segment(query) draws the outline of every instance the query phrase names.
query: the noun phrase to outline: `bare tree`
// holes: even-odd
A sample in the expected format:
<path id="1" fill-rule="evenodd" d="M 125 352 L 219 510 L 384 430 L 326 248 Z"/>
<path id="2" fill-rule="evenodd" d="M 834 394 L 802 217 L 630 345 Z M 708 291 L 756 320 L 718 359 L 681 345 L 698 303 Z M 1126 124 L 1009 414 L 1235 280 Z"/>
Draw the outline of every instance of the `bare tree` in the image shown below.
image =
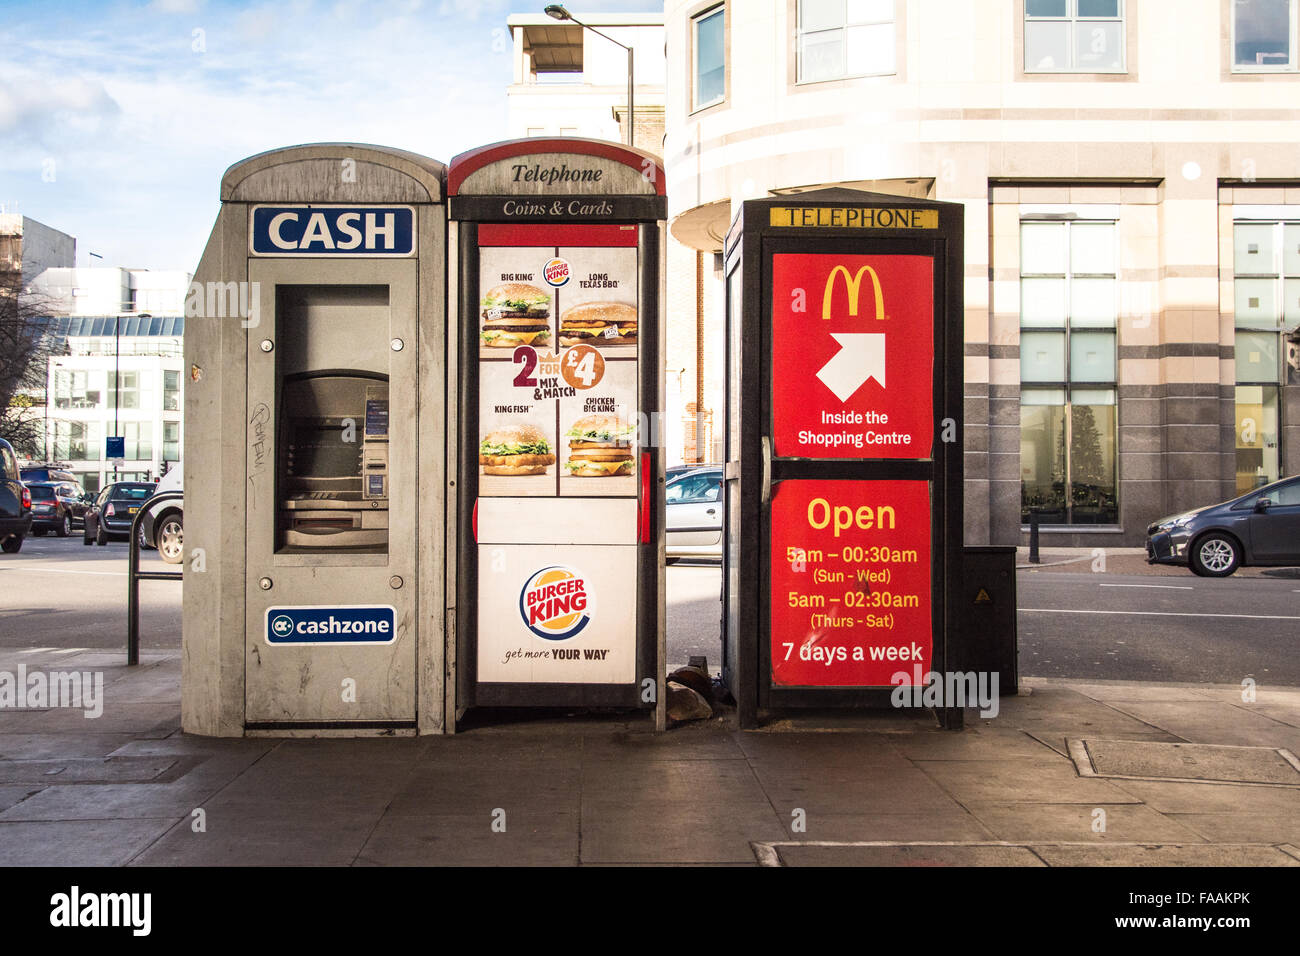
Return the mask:
<path id="1" fill-rule="evenodd" d="M 48 358 L 55 353 L 54 340 L 47 334 L 52 302 L 46 296 L 25 292 L 21 271 L 12 269 L 0 271 L 0 436 L 9 441 L 20 454 L 43 458 L 45 449 L 45 422 L 32 410 L 46 401 Z"/>

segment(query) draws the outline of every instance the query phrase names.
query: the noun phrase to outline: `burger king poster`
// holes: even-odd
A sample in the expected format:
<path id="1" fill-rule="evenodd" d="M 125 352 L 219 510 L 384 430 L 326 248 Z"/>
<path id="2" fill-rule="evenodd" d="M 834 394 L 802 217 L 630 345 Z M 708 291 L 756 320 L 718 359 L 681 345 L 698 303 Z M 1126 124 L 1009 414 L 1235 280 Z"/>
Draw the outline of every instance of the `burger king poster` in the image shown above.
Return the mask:
<path id="1" fill-rule="evenodd" d="M 615 225 L 572 227 L 484 225 L 479 234 L 479 497 L 636 497 L 638 310 L 638 253 L 635 228 Z"/>
<path id="2" fill-rule="evenodd" d="M 633 683 L 636 677 L 635 612 L 636 548 L 622 546 L 534 545 L 495 546 L 481 542 L 478 584 L 477 678 L 479 682 L 615 684 Z"/>

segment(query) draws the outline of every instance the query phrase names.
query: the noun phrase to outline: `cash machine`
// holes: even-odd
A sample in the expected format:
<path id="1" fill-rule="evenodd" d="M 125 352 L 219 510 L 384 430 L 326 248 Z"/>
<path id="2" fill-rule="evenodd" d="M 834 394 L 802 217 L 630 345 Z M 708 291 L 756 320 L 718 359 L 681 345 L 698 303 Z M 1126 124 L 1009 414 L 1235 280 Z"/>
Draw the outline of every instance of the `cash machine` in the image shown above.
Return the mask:
<path id="1" fill-rule="evenodd" d="M 342 735 L 436 733 L 444 730 L 444 570 L 442 546 L 445 476 L 445 247 L 444 166 L 400 150 L 350 144 L 322 144 L 272 151 L 235 164 L 222 179 L 222 208 L 187 299 L 186 480 L 187 493 L 182 720 L 185 731 L 206 734 Z"/>

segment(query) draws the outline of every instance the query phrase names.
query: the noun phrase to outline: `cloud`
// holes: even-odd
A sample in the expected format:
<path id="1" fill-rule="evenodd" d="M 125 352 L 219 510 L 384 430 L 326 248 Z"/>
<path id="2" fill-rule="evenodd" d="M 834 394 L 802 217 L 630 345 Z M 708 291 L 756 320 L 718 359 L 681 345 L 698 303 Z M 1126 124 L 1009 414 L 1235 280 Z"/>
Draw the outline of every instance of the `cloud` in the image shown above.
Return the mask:
<path id="1" fill-rule="evenodd" d="M 121 108 L 98 79 L 72 75 L 50 78 L 17 63 L 0 61 L 0 133 L 15 142 L 42 142 L 69 125 L 84 129 L 88 126 L 93 127 L 119 116 Z"/>
<path id="2" fill-rule="evenodd" d="M 151 0 L 150 9 L 163 14 L 195 14 L 204 4 L 204 0 Z"/>
<path id="3" fill-rule="evenodd" d="M 486 15 L 498 15 L 507 8 L 508 4 L 507 0 L 440 0 L 437 11 L 439 16 L 446 17 L 453 16 L 465 20 L 477 20 Z"/>

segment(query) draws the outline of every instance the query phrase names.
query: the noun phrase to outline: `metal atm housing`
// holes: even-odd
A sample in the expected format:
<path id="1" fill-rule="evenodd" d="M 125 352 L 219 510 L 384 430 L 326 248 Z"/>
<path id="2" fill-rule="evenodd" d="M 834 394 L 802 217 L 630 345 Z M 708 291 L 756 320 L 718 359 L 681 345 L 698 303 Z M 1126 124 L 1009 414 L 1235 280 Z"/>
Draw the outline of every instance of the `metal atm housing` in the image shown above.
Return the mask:
<path id="1" fill-rule="evenodd" d="M 349 144 L 321 144 L 263 153 L 230 167 L 222 182 L 223 208 L 197 273 L 185 350 L 191 378 L 187 392 L 187 560 L 184 599 L 183 728 L 201 734 L 339 735 L 437 733 L 445 727 L 443 598 L 445 265 L 444 167 L 431 160 L 396 150 Z M 241 303 L 237 314 L 211 314 L 219 301 Z M 197 551 L 205 557 L 202 569 L 190 560 Z"/>

